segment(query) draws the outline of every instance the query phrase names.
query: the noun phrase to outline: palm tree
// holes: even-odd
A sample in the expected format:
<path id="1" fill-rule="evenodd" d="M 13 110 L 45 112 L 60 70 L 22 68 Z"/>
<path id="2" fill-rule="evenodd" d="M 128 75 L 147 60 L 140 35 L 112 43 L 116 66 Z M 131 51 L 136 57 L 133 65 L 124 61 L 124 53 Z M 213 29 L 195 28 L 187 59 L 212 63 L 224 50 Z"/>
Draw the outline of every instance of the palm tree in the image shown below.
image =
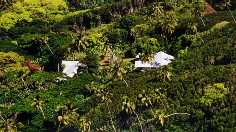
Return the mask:
<path id="1" fill-rule="evenodd" d="M 100 90 L 98 89 L 94 92 L 96 92 L 96 94 L 100 99 L 101 97 L 101 101 L 106 104 L 106 108 L 108 109 L 108 113 L 110 117 L 110 121 L 113 129 L 114 131 L 115 132 L 116 132 L 116 128 L 114 124 L 114 122 L 112 116 L 111 110 L 109 104 L 113 103 L 112 102 L 112 96 L 113 96 L 110 92 L 103 89 L 104 90 Z"/>
<path id="2" fill-rule="evenodd" d="M 231 10 L 230 11 L 230 6 L 233 6 L 231 4 L 231 0 L 224 0 L 225 4 L 224 4 L 230 14 L 230 15 L 232 18 L 235 24 L 236 24 L 236 20 Z"/>
<path id="3" fill-rule="evenodd" d="M 212 56 L 208 58 L 208 63 L 212 65 L 216 64 L 215 63 L 215 58 L 216 57 Z"/>
<path id="4" fill-rule="evenodd" d="M 16 114 L 14 114 L 13 118 L 5 119 L 3 117 L 0 112 L 0 132 L 17 132 L 17 128 L 20 127 L 24 126 L 23 125 L 23 124 L 19 122 L 17 124 L 16 120 L 16 116 L 15 118 Z"/>
<path id="5" fill-rule="evenodd" d="M 49 38 L 46 36 L 42 37 L 41 40 L 42 44 L 45 44 L 49 50 L 52 55 L 54 55 L 54 53 L 48 43 Z M 41 48 L 41 47 L 40 46 L 40 48 Z"/>
<path id="6" fill-rule="evenodd" d="M 158 69 L 159 78 L 163 81 L 170 81 L 172 76 L 171 67 L 169 66 L 163 66 L 165 67 L 161 67 L 159 71 Z"/>
<path id="7" fill-rule="evenodd" d="M 143 53 L 140 55 L 140 59 L 145 62 L 151 62 L 153 60 L 154 56 L 151 52 L 147 53 Z"/>
<path id="8" fill-rule="evenodd" d="M 148 119 L 145 123 L 145 124 L 155 121 L 159 122 L 163 127 L 164 125 L 168 119 L 169 117 L 177 115 L 186 115 L 190 116 L 190 114 L 188 113 L 174 113 L 167 115 L 163 114 L 165 113 L 160 113 L 160 111 L 157 111 L 154 116 L 154 118 L 150 119 Z"/>
<path id="9" fill-rule="evenodd" d="M 91 130 L 91 122 L 88 118 L 84 117 L 80 119 L 80 124 L 79 125 L 82 132 L 90 132 Z"/>
<path id="10" fill-rule="evenodd" d="M 137 118 L 142 132 L 143 132 L 143 128 L 139 117 L 135 110 L 136 107 L 134 103 L 130 101 L 128 97 L 126 95 L 124 98 L 123 96 L 122 109 L 122 110 L 126 112 L 128 114 L 135 114 L 135 115 Z"/>
<path id="11" fill-rule="evenodd" d="M 145 105 L 146 107 L 150 107 L 152 114 L 154 114 L 153 109 L 152 111 L 153 103 L 153 99 L 152 95 L 147 94 L 145 90 L 143 90 L 142 94 L 140 94 L 138 95 L 138 99 L 140 99 L 142 105 Z"/>
<path id="12" fill-rule="evenodd" d="M 17 125 L 15 121 L 11 119 L 6 119 L 8 120 L 5 120 L 1 128 L 0 129 L 1 132 L 17 132 Z"/>
<path id="13" fill-rule="evenodd" d="M 74 108 L 72 104 L 67 104 L 69 105 L 62 106 L 58 106 L 56 110 L 57 114 L 57 122 L 59 123 L 58 126 L 58 132 L 60 131 L 60 125 L 62 124 L 66 126 L 78 125 L 79 119 L 78 121 L 79 117 L 79 114 L 75 111 L 77 111 L 77 108 Z"/>
<path id="14" fill-rule="evenodd" d="M 161 115 L 157 116 L 159 121 L 160 121 L 160 122 L 163 127 L 164 124 L 166 119 L 172 116 L 177 115 L 191 115 L 187 113 L 173 113 L 168 115 L 160 114 Z"/>
<path id="15" fill-rule="evenodd" d="M 111 63 L 110 70 L 109 68 L 110 73 L 110 77 L 114 80 L 120 80 L 124 81 L 127 87 L 128 87 L 128 84 L 124 77 L 124 76 L 127 72 L 126 67 L 128 63 L 127 61 L 122 59 L 123 58 L 114 57 Z"/>
<path id="16" fill-rule="evenodd" d="M 34 98 L 34 100 L 32 104 L 31 105 L 36 108 L 36 110 L 40 111 L 44 119 L 46 119 L 43 109 L 43 104 L 44 102 L 37 96 L 38 97 Z"/>
<path id="17" fill-rule="evenodd" d="M 79 36 L 72 36 L 73 40 L 72 38 L 72 45 L 73 43 L 76 47 L 78 51 L 81 51 L 85 49 L 89 46 L 88 40 L 85 38 L 87 37 L 80 34 Z"/>

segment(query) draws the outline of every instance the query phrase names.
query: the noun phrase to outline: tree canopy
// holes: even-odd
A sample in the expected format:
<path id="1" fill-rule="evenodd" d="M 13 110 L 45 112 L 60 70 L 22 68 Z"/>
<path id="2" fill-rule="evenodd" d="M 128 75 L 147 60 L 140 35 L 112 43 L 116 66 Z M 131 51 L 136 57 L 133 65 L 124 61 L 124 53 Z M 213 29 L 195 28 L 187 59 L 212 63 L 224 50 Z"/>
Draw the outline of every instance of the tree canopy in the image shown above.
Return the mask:
<path id="1" fill-rule="evenodd" d="M 0 0 L 0 131 L 6 132 L 25 131 L 33 132 L 44 131 L 60 131 L 81 132 L 99 131 L 103 132 L 134 131 L 148 132 L 159 131 L 236 131 L 236 121 L 236 42 L 236 13 L 234 9 L 236 5 L 235 1 L 196 0 L 78 0 Z M 142 62 L 150 62 L 153 58 L 154 54 L 162 51 L 175 57 L 171 64 L 157 68 L 140 70 L 134 68 L 135 57 L 139 54 Z M 71 78 L 65 78 L 61 70 L 65 67 L 61 64 L 62 60 L 79 61 L 87 66 L 79 68 L 77 74 Z M 41 69 L 34 71 L 31 67 L 37 67 Z M 208 13 L 210 7 L 216 11 Z"/>

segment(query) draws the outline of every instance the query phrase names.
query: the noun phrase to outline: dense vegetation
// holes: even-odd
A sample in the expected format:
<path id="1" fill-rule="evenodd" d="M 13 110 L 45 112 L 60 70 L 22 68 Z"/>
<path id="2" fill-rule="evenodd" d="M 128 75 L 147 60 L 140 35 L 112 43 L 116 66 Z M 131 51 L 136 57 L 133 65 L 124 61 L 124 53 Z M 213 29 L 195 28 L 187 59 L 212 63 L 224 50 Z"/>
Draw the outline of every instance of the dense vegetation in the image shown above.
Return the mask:
<path id="1" fill-rule="evenodd" d="M 205 0 L 180 0 L 176 3 L 176 0 L 0 0 L 0 132 L 27 131 L 31 132 L 44 131 L 80 131 L 84 132 L 97 131 L 105 132 L 110 131 L 193 131 L 236 131 L 236 22 L 234 17 L 236 13 L 234 9 L 236 5 L 235 1 L 213 0 L 208 1 L 218 11 L 208 16 L 203 16 L 205 5 Z M 142 72 L 134 69 L 132 59 L 140 52 L 142 61 L 149 61 L 153 58 L 153 54 L 159 51 L 163 51 L 174 56 L 175 60 L 170 65 Z M 86 64 L 87 68 L 80 69 L 79 74 L 64 81 L 59 81 L 57 77 L 62 77 L 62 60 L 78 60 Z M 26 60 L 32 60 L 34 64 L 41 65 L 44 70 L 40 72 L 34 72 L 25 65 Z"/>

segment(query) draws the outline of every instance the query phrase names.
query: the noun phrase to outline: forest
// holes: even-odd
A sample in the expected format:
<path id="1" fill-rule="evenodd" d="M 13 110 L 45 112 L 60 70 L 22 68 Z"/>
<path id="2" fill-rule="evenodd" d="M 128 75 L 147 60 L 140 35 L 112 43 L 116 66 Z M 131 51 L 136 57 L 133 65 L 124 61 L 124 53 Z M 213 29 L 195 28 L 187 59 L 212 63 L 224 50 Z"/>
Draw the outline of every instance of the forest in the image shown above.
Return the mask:
<path id="1" fill-rule="evenodd" d="M 236 0 L 231 0 L 0 0 L 0 132 L 130 132 L 236 132 Z M 154 62 L 156 52 L 169 54 L 174 58 L 167 64 L 154 63 L 159 67 L 136 67 L 137 58 L 141 62 L 146 64 Z M 67 67 L 70 63 L 73 71 Z M 65 74 L 69 70 L 71 74 Z"/>

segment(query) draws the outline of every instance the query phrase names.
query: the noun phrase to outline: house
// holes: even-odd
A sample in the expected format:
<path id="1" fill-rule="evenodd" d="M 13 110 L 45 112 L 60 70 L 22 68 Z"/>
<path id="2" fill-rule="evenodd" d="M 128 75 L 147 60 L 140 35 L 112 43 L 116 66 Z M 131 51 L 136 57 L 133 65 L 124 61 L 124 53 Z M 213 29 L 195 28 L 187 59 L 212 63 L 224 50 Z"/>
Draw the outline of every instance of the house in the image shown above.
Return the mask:
<path id="1" fill-rule="evenodd" d="M 173 59 L 174 61 L 174 57 L 165 53 L 161 51 L 161 52 L 156 53 L 154 56 L 153 60 L 150 62 L 144 62 L 139 59 L 139 55 L 136 56 L 137 60 L 138 59 L 140 60 L 135 61 L 135 68 L 157 68 L 161 66 L 167 65 L 172 62 Z"/>
<path id="2" fill-rule="evenodd" d="M 81 63 L 78 61 L 69 61 L 63 60 L 62 63 L 63 67 L 63 71 L 62 72 L 68 77 L 73 77 L 76 73 L 77 75 L 78 68 L 81 67 L 85 67 L 86 65 Z"/>

